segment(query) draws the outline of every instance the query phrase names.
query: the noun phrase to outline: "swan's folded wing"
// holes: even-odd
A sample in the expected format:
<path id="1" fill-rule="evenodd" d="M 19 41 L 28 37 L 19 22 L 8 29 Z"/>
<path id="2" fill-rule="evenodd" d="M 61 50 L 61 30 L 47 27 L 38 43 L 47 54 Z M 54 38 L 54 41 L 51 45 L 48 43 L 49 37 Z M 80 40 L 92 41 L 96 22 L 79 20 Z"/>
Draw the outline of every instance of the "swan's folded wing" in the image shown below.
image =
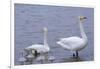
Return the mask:
<path id="1" fill-rule="evenodd" d="M 35 44 L 33 45 L 32 45 L 26 48 L 27 50 L 31 50 L 29 49 L 33 50 L 32 49 L 37 51 L 39 53 L 46 52 L 47 50 L 47 48 L 43 45 L 39 44 Z"/>
<path id="2" fill-rule="evenodd" d="M 77 37 L 70 37 L 68 38 L 64 38 L 60 40 L 60 45 L 64 46 L 62 47 L 70 48 L 70 50 L 73 50 L 79 48 L 79 45 L 80 47 L 83 42 L 83 40 L 81 38 Z"/>

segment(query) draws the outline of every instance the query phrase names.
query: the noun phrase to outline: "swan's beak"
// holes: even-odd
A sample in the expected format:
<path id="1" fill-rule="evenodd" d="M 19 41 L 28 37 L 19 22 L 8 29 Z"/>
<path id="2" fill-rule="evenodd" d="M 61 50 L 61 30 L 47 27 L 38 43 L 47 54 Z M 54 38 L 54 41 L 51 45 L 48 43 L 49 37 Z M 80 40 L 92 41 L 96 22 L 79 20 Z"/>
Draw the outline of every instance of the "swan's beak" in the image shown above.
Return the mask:
<path id="1" fill-rule="evenodd" d="M 84 17 L 84 19 L 87 19 L 87 17 Z"/>
<path id="2" fill-rule="evenodd" d="M 79 20 L 82 21 L 85 19 L 87 19 L 87 17 L 83 16 L 79 16 Z"/>

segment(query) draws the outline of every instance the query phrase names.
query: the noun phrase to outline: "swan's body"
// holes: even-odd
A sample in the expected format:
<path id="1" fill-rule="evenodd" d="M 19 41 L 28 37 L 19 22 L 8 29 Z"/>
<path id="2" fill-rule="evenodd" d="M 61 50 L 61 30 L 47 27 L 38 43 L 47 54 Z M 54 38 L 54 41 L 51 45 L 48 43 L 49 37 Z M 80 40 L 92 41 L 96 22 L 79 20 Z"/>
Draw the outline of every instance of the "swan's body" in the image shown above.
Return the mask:
<path id="1" fill-rule="evenodd" d="M 51 49 L 49 47 L 39 44 L 36 44 L 32 45 L 24 49 L 31 50 L 36 50 L 38 54 L 39 53 L 45 53 L 49 51 Z"/>
<path id="2" fill-rule="evenodd" d="M 75 51 L 79 51 L 85 47 L 86 45 L 84 44 L 86 44 L 85 40 L 79 37 L 75 37 L 77 36 L 73 37 L 63 38 L 58 42 L 57 43 L 68 50 Z"/>
<path id="3" fill-rule="evenodd" d="M 43 45 L 41 44 L 34 44 L 30 46 L 25 48 L 25 50 L 33 50 L 32 54 L 33 53 L 34 55 L 34 51 L 36 51 L 35 54 L 40 53 L 38 54 L 43 53 L 47 53 L 51 50 L 50 49 L 47 42 L 47 28 L 44 28 L 44 44 Z"/>
<path id="4" fill-rule="evenodd" d="M 86 18 L 84 17 L 80 17 L 79 20 L 79 24 L 82 38 L 80 37 L 75 36 L 66 38 L 61 38 L 60 41 L 57 42 L 57 44 L 58 44 L 64 48 L 68 50 L 74 52 L 72 51 L 76 51 L 76 57 L 78 57 L 78 51 L 82 50 L 83 49 L 87 46 L 87 37 L 84 31 L 82 24 L 82 21 Z"/>

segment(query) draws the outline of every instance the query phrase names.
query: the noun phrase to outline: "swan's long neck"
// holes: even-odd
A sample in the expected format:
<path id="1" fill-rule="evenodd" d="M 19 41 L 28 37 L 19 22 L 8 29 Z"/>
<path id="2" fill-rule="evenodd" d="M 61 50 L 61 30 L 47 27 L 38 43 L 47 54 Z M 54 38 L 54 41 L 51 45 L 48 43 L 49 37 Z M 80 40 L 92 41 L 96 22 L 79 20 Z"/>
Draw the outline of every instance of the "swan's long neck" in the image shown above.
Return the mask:
<path id="1" fill-rule="evenodd" d="M 47 39 L 47 31 L 44 31 L 44 46 L 48 46 Z"/>
<path id="2" fill-rule="evenodd" d="M 79 19 L 79 23 L 81 35 L 83 39 L 87 41 L 87 37 L 84 30 L 82 25 L 82 21 L 80 20 Z"/>

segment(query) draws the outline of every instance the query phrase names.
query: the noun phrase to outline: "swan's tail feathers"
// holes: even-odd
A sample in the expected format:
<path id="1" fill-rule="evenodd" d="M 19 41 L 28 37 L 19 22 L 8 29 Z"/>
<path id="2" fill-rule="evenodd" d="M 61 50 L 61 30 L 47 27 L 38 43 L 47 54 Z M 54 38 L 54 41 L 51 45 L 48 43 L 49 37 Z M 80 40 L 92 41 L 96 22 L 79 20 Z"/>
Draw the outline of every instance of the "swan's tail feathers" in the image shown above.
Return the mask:
<path id="1" fill-rule="evenodd" d="M 64 43 L 61 42 L 63 41 L 59 41 L 56 43 L 65 49 L 68 50 L 70 50 L 70 47 L 69 46 L 64 44 Z"/>
<path id="2" fill-rule="evenodd" d="M 63 47 L 64 46 L 61 41 L 57 41 L 59 42 L 55 42 L 60 46 Z"/>
<path id="3" fill-rule="evenodd" d="M 58 41 L 57 44 L 62 46 L 63 45 L 61 41 Z"/>

